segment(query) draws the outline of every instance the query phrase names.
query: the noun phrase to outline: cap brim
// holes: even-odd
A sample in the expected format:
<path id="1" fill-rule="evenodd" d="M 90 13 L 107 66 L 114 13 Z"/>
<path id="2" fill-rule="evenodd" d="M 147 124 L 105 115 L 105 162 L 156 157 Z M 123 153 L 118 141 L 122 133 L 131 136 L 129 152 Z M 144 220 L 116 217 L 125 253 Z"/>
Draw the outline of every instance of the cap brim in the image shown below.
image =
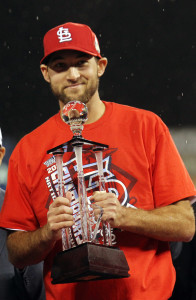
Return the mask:
<path id="1" fill-rule="evenodd" d="M 94 52 L 89 51 L 85 49 L 83 49 L 76 47 L 68 47 L 64 48 L 57 48 L 50 53 L 49 53 L 41 59 L 40 64 L 47 64 L 49 59 L 51 55 L 57 52 L 62 51 L 69 50 L 73 50 L 89 54 L 93 56 L 101 58 L 102 57 L 101 54 L 100 55 L 97 51 L 96 53 Z"/>

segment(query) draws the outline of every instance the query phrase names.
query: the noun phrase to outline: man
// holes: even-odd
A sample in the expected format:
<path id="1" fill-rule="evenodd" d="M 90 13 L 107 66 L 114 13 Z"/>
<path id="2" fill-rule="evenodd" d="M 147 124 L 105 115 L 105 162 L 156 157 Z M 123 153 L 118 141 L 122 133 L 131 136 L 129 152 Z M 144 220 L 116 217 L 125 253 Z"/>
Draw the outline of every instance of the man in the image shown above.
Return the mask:
<path id="1" fill-rule="evenodd" d="M 42 262 L 37 265 L 27 266 L 23 269 L 17 269 L 9 262 L 8 258 L 8 254 L 6 246 L 7 233 L 4 229 L 0 229 L 0 299 L 5 300 L 26 300 L 30 299 L 43 300 L 45 299 L 45 294 L 43 281 L 42 270 Z M 1 165 L 3 158 L 5 154 L 5 147 L 2 146 L 2 134 L 0 128 L 0 165 Z M 0 188 L 0 211 L 2 206 L 5 192 Z"/>
<path id="2" fill-rule="evenodd" d="M 195 233 L 194 216 L 190 203 L 196 193 L 194 186 L 178 154 L 167 128 L 160 118 L 151 112 L 110 102 L 101 101 L 98 92 L 99 79 L 104 73 L 108 60 L 101 56 L 97 38 L 88 26 L 74 23 L 67 23 L 56 27 L 47 32 L 44 38 L 44 56 L 41 61 L 41 71 L 44 78 L 49 84 L 60 105 L 60 112 L 22 139 L 15 149 L 10 159 L 8 175 L 8 186 L 0 219 L 0 226 L 15 230 L 9 236 L 7 241 L 10 259 L 19 268 L 44 260 L 44 274 L 47 299 L 137 299 L 168 299 L 171 295 L 175 280 L 175 274 L 167 241 L 190 241 Z M 123 250 L 130 267 L 130 278 L 51 285 L 51 268 L 55 254 L 62 250 L 61 241 L 61 229 L 73 226 L 78 227 L 74 223 L 74 213 L 69 203 L 77 197 L 75 178 L 76 163 L 72 153 L 65 153 L 63 168 L 64 178 L 68 186 L 66 197 L 57 197 L 58 184 L 56 168 L 50 155 L 46 151 L 71 139 L 72 134 L 68 125 L 64 123 L 61 117 L 62 108 L 69 100 L 79 100 L 86 103 L 89 112 L 88 119 L 84 125 L 83 136 L 87 139 L 110 145 L 110 149 L 104 155 L 104 173 L 107 183 L 108 193 L 92 193 L 97 185 L 93 177 L 95 161 L 91 154 L 84 153 L 83 162 L 87 184 L 88 196 L 103 208 L 103 221 L 107 220 L 115 230 L 117 246 Z"/>

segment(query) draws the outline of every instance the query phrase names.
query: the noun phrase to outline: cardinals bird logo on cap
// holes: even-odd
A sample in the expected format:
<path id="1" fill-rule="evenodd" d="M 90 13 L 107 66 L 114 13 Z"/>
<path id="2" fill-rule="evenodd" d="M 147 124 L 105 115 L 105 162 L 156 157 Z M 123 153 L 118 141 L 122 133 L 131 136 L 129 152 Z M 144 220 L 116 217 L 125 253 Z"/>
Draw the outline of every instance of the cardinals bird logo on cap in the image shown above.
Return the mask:
<path id="1" fill-rule="evenodd" d="M 60 27 L 58 31 L 57 32 L 58 38 L 60 43 L 68 41 L 71 41 L 72 40 L 71 33 L 70 33 L 68 28 L 66 28 Z"/>

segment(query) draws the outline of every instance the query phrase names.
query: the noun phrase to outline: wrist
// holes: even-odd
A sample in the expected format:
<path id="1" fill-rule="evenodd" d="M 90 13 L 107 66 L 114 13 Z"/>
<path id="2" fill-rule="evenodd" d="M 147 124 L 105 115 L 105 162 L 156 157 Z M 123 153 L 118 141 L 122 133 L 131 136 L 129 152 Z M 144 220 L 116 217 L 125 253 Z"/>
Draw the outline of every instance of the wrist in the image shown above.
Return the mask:
<path id="1" fill-rule="evenodd" d="M 43 244 L 50 245 L 48 246 L 53 245 L 57 242 L 56 241 L 49 231 L 48 228 L 47 224 L 45 225 L 44 226 L 40 228 L 41 242 L 42 240 Z"/>

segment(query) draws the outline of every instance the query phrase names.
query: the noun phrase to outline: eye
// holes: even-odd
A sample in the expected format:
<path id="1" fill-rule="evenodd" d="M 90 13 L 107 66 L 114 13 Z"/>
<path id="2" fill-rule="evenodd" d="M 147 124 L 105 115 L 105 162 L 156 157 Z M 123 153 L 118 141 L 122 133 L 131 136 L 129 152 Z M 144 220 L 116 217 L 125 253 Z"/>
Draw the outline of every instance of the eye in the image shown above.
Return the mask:
<path id="1" fill-rule="evenodd" d="M 50 65 L 51 68 L 57 72 L 60 72 L 65 70 L 68 69 L 67 63 L 66 65 L 64 62 L 62 62 L 58 61 L 60 62 L 55 62 Z"/>
<path id="2" fill-rule="evenodd" d="M 85 59 L 78 61 L 76 65 L 78 67 L 82 67 L 86 65 L 87 64 L 87 60 L 83 60 Z"/>

